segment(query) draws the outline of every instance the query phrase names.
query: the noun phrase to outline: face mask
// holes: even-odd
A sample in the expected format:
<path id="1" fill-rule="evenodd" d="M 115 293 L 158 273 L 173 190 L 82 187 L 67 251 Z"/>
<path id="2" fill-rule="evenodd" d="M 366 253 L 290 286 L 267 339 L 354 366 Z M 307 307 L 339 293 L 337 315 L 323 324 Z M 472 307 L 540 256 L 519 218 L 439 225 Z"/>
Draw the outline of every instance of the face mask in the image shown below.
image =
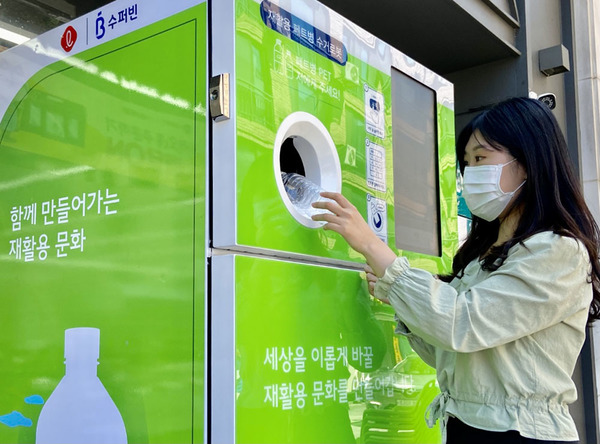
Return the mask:
<path id="1" fill-rule="evenodd" d="M 466 166 L 463 179 L 463 196 L 468 207 L 471 213 L 489 222 L 497 218 L 507 206 L 513 195 L 524 185 L 525 180 L 521 183 L 517 189 L 512 192 L 504 193 L 500 187 L 500 180 L 503 167 L 515 161 L 516 158 L 504 164 L 472 166 Z"/>

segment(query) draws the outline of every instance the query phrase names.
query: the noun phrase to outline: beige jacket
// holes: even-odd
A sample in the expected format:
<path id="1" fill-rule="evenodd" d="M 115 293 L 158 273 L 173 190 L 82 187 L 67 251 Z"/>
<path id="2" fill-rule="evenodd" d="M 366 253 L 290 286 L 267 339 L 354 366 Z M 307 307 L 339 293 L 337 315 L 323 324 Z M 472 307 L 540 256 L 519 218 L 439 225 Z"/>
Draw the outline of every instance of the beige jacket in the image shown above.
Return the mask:
<path id="1" fill-rule="evenodd" d="M 544 231 L 511 248 L 507 258 L 500 268 L 492 272 L 482 270 L 478 260 L 467 265 L 464 275 L 448 284 L 440 281 L 428 272 L 410 267 L 406 258 L 398 257 L 375 286 L 375 296 L 389 298 L 399 321 L 397 332 L 407 336 L 413 348 L 427 363 L 436 368 L 441 393 L 430 407 L 432 424 L 439 418 L 446 420 L 451 415 L 474 427 L 494 431 L 518 430 L 522 436 L 535 439 L 570 441 L 579 439 L 576 428 L 567 406 L 577 399 L 576 388 L 571 378 L 580 351 L 585 339 L 588 312 L 592 297 L 592 287 L 588 279 L 590 265 L 587 250 L 579 241 Z"/>

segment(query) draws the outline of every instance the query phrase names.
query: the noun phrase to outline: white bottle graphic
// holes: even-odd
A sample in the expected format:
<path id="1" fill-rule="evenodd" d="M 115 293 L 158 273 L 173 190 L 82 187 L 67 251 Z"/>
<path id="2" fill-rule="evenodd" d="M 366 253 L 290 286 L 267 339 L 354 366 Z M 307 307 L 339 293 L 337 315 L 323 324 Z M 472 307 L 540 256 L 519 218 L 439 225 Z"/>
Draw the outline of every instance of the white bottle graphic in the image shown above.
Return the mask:
<path id="1" fill-rule="evenodd" d="M 97 376 L 97 369 L 99 354 L 99 328 L 69 328 L 65 332 L 65 375 L 46 402 L 39 416 L 36 433 L 36 444 L 127 444 L 126 430 L 121 415 L 109 394 Z"/>
<path id="2" fill-rule="evenodd" d="M 274 69 L 277 73 L 282 74 L 284 73 L 284 63 L 282 43 L 281 40 L 277 39 L 275 44 L 274 47 Z"/>

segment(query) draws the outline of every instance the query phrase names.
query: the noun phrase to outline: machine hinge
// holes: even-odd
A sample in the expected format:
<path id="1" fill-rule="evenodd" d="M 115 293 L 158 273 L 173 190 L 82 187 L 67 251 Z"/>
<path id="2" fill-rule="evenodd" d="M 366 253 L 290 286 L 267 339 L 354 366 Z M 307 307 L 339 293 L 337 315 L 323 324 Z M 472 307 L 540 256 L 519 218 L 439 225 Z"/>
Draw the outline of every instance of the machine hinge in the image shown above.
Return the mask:
<path id="1" fill-rule="evenodd" d="M 213 77 L 210 79 L 209 92 L 209 105 L 210 115 L 214 121 L 220 121 L 230 118 L 229 75 L 227 72 Z"/>

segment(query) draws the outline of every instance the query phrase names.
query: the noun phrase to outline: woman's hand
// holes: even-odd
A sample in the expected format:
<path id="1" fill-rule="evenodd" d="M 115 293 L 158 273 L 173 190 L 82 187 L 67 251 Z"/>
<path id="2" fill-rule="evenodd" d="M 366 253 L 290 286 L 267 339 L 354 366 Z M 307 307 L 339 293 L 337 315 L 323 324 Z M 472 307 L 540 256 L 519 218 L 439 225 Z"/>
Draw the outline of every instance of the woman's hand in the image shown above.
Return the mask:
<path id="1" fill-rule="evenodd" d="M 321 196 L 333 200 L 324 202 L 320 201 L 311 204 L 315 208 L 326 209 L 330 213 L 320 213 L 312 216 L 312 220 L 328 222 L 322 227 L 326 230 L 331 230 L 340 234 L 354 250 L 364 255 L 368 247 L 369 243 L 380 241 L 370 228 L 356 208 L 340 193 L 326 192 L 322 192 Z"/>
<path id="2" fill-rule="evenodd" d="M 385 270 L 396 258 L 395 253 L 383 242 L 377 236 L 365 221 L 356 208 L 341 193 L 324 192 L 320 195 L 333 201 L 316 202 L 311 205 L 315 208 L 326 209 L 330 213 L 322 213 L 311 216 L 313 220 L 327 222 L 323 228 L 337 232 L 345 239 L 352 248 L 364 256 L 376 276 L 382 277 Z"/>
<path id="3" fill-rule="evenodd" d="M 378 279 L 371 268 L 367 265 L 366 264 L 364 268 L 366 275 L 366 277 L 368 285 L 368 290 L 371 295 L 375 297 L 374 292 L 375 285 Z"/>
<path id="4" fill-rule="evenodd" d="M 379 278 L 375 275 L 373 270 L 372 269 L 369 265 L 365 265 L 364 269 L 366 274 L 367 284 L 368 282 L 368 290 L 371 295 L 375 297 L 375 291 L 374 293 L 375 285 L 376 283 Z M 379 300 L 387 304 L 390 304 L 389 299 L 385 298 L 376 298 Z"/>

